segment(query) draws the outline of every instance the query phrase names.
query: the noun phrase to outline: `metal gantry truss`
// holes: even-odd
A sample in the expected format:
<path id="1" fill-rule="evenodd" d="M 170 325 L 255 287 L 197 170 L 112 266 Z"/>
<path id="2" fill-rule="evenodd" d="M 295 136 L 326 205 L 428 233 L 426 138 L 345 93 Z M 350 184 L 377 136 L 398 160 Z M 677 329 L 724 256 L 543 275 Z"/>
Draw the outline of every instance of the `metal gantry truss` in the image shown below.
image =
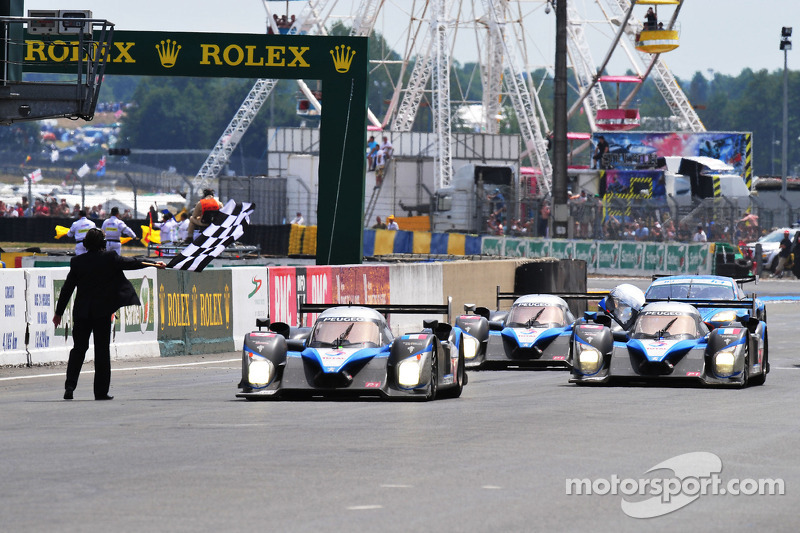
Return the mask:
<path id="1" fill-rule="evenodd" d="M 434 130 L 436 134 L 436 148 L 434 152 L 434 169 L 435 183 L 438 188 L 449 186 L 452 178 L 452 165 L 451 148 L 452 142 L 450 112 L 450 49 L 448 41 L 448 12 L 449 0 L 432 0 L 431 37 L 433 48 L 432 74 Z"/>
<path id="2" fill-rule="evenodd" d="M 207 186 L 209 182 L 217 177 L 224 166 L 228 163 L 231 155 L 277 83 L 277 79 L 258 79 L 212 150 L 193 181 L 193 189 L 198 191 Z M 326 9 L 329 0 L 311 0 L 305 6 L 288 33 L 325 34 Z M 357 18 L 351 31 L 351 35 L 367 35 L 371 33 L 384 0 L 362 0 L 359 9 L 361 16 Z M 317 110 L 321 112 L 321 106 L 303 80 L 297 80 L 300 90 L 306 95 Z M 267 14 L 267 23 L 274 33 L 278 31 L 266 0 L 263 1 Z"/>
<path id="3" fill-rule="evenodd" d="M 538 97 L 536 93 L 529 90 L 525 80 L 528 75 L 517 63 L 514 46 L 510 46 L 509 42 L 516 43 L 517 39 L 506 32 L 508 0 L 483 0 L 489 26 L 490 33 L 495 33 L 501 37 L 497 40 L 503 44 L 503 61 L 504 83 L 516 114 L 524 143 L 532 160 L 538 164 L 542 174 L 541 185 L 545 193 L 549 193 L 551 189 L 553 168 L 547 152 L 547 144 L 543 135 L 537 110 L 539 106 L 534 104 Z"/>

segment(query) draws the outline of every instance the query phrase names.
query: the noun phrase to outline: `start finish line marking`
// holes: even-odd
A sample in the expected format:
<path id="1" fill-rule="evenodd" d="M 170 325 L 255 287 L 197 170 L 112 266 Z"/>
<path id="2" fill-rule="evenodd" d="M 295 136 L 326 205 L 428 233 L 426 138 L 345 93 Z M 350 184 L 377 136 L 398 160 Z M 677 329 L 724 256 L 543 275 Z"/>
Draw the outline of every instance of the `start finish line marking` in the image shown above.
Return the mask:
<path id="1" fill-rule="evenodd" d="M 112 372 L 122 372 L 133 371 L 154 370 L 209 365 L 237 362 L 241 361 L 241 358 L 230 359 L 209 361 L 186 363 L 181 363 L 161 365 L 146 366 L 122 368 L 112 368 Z M 45 378 L 54 377 L 63 377 L 65 371 L 57 373 L 40 374 L 25 376 L 21 376 L 0 378 L 0 381 L 7 381 L 27 379 Z M 87 370 L 80 372 L 83 374 L 93 374 L 95 370 Z"/>

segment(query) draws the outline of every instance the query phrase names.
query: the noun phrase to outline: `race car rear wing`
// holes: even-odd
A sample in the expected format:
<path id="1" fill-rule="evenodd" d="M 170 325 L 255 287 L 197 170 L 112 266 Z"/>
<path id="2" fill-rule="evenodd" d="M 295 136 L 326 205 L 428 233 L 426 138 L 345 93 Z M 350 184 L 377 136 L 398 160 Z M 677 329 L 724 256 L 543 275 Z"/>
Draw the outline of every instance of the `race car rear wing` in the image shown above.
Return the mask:
<path id="1" fill-rule="evenodd" d="M 356 306 L 369 308 L 375 310 L 384 315 L 397 314 L 445 315 L 447 316 L 447 322 L 451 323 L 451 315 L 452 297 L 448 297 L 447 304 L 438 305 L 434 304 L 358 304 L 325 303 L 327 304 L 301 302 L 298 311 L 302 319 L 303 314 L 314 313 L 318 313 L 334 307 L 339 307 Z"/>
<path id="2" fill-rule="evenodd" d="M 646 299 L 645 304 L 657 302 L 673 302 L 686 303 L 697 308 L 723 308 L 750 309 L 752 317 L 757 315 L 757 304 L 755 296 L 739 300 L 718 300 L 679 298 L 672 298 Z"/>
<path id="3" fill-rule="evenodd" d="M 747 283 L 755 282 L 759 281 L 757 277 L 753 275 L 749 276 L 738 278 L 731 278 L 734 282 L 740 285 Z M 673 276 L 673 274 L 653 274 L 651 280 L 654 281 L 661 278 Z"/>
<path id="4" fill-rule="evenodd" d="M 568 301 L 571 300 L 585 300 L 589 301 L 602 299 L 608 295 L 610 291 L 606 290 L 592 290 L 585 293 L 573 293 L 565 292 L 561 293 L 555 292 L 542 293 L 545 294 L 556 296 Z M 496 291 L 496 304 L 497 310 L 499 310 L 501 300 L 517 300 L 515 299 L 534 293 L 501 292 L 500 286 L 497 286 Z"/>

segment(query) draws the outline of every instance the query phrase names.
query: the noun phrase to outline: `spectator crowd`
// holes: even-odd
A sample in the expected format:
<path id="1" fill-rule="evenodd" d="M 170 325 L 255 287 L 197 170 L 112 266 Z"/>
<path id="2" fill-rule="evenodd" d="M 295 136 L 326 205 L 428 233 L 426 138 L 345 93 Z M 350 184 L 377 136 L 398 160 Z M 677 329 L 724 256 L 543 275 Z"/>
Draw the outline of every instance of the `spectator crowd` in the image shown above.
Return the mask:
<path id="1" fill-rule="evenodd" d="M 34 200 L 34 204 L 30 205 L 27 197 L 22 197 L 21 201 L 17 202 L 13 205 L 0 200 L 0 218 L 46 217 L 69 218 L 77 219 L 81 210 L 79 204 L 69 205 L 65 199 L 58 200 L 54 197 L 47 195 L 42 198 Z M 107 218 L 107 211 L 101 203 L 95 206 L 88 206 L 84 207 L 88 218 L 98 220 Z M 134 218 L 129 208 L 120 213 L 119 219 L 128 220 Z"/>

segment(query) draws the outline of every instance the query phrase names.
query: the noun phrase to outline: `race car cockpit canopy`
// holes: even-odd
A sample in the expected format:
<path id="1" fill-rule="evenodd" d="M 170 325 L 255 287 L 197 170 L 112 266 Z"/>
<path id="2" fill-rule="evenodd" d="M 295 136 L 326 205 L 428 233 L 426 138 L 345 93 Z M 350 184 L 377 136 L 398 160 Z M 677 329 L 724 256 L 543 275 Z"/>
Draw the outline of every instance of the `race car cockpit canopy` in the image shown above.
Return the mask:
<path id="1" fill-rule="evenodd" d="M 394 339 L 382 315 L 372 309 L 357 307 L 336 307 L 324 311 L 318 318 L 309 337 L 310 346 L 333 346 L 366 345 L 378 346 L 389 343 Z"/>
<path id="2" fill-rule="evenodd" d="M 715 300 L 731 300 L 740 298 L 738 287 L 734 282 L 730 281 L 712 278 L 674 278 L 653 281 L 646 294 L 647 299 L 692 299 Z"/>
<path id="3" fill-rule="evenodd" d="M 562 298 L 551 295 L 527 295 L 517 299 L 512 306 L 506 321 L 507 327 L 563 327 L 575 321 L 567 304 Z"/>
<path id="4" fill-rule="evenodd" d="M 645 302 L 645 296 L 641 289 L 631 284 L 621 284 L 611 290 L 605 299 L 604 303 L 605 309 L 625 330 L 629 329 L 636 317 L 638 312 L 643 306 Z"/>
<path id="5" fill-rule="evenodd" d="M 708 329 L 703 322 L 699 312 L 692 306 L 688 304 L 669 302 L 652 303 L 644 307 L 638 314 L 631 330 L 631 338 L 673 338 L 694 339 L 699 338 L 708 333 Z"/>

